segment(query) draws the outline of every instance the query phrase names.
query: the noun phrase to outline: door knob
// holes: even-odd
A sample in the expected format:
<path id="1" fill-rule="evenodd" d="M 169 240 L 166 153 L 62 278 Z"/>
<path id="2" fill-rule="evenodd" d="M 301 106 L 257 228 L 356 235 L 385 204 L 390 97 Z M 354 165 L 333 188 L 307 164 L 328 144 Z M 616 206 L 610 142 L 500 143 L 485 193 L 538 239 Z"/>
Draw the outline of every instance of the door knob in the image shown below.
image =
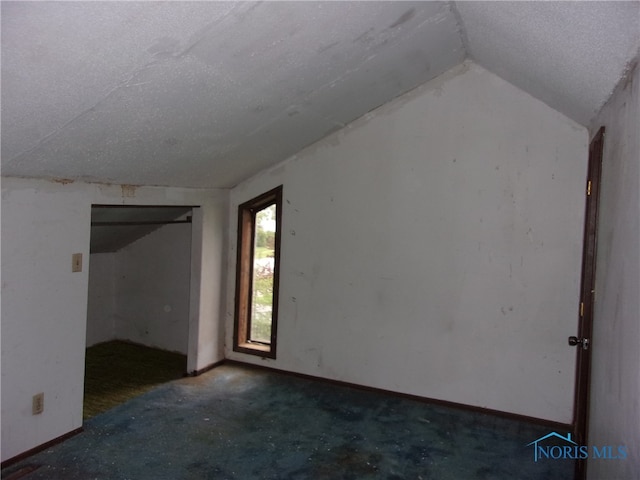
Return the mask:
<path id="1" fill-rule="evenodd" d="M 568 343 L 570 346 L 574 346 L 581 345 L 584 350 L 587 350 L 589 347 L 589 339 L 587 338 L 582 338 L 580 339 L 575 336 L 572 336 L 568 337 Z"/>

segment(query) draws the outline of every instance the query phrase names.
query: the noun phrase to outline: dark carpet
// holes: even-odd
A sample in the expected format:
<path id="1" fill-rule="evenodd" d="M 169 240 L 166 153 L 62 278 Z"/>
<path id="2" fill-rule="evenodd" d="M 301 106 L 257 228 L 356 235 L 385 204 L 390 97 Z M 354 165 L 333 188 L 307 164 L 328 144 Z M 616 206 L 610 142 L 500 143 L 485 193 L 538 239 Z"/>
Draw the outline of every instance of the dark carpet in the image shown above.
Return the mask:
<path id="1" fill-rule="evenodd" d="M 412 479 L 472 480 L 477 479 L 565 480 L 573 478 L 573 462 L 550 459 L 534 462 L 532 448 L 526 444 L 550 432 L 547 428 L 518 421 L 434 405 L 386 394 L 359 390 L 236 365 L 224 365 L 198 377 L 176 380 L 87 421 L 83 433 L 2 471 L 4 479 L 28 467 L 37 469 L 21 477 L 28 480 L 121 479 Z"/>
<path id="2" fill-rule="evenodd" d="M 180 378 L 186 373 L 186 367 L 187 357 L 184 355 L 121 341 L 110 341 L 87 348 L 85 360 L 85 377 L 83 417 L 85 420 L 149 391 L 155 387 L 168 381 Z"/>

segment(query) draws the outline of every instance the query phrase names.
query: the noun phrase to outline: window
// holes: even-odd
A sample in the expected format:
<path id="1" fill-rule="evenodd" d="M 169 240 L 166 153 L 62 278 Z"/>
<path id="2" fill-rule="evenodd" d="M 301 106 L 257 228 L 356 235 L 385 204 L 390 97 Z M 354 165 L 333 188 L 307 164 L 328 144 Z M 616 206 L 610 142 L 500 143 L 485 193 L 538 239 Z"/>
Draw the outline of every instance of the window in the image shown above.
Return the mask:
<path id="1" fill-rule="evenodd" d="M 234 333 L 234 351 L 275 358 L 276 354 L 276 339 L 280 245 L 280 231 L 282 208 L 282 185 L 268 192 L 240 205 L 238 212 L 238 234 L 237 249 L 235 314 Z"/>

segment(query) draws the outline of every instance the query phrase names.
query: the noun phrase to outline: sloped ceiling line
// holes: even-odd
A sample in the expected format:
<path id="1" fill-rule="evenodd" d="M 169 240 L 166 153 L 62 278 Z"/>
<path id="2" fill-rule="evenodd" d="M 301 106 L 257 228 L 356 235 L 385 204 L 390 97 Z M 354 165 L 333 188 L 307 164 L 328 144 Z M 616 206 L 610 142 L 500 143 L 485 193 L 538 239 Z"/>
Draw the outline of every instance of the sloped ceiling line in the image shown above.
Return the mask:
<path id="1" fill-rule="evenodd" d="M 460 37 L 465 54 L 465 58 L 469 56 L 469 41 L 464 27 L 464 23 L 458 9 L 457 4 L 459 2 L 451 1 L 451 9 L 455 19 L 458 27 L 458 34 Z"/>
<path id="2" fill-rule="evenodd" d="M 379 106 L 440 75 L 468 58 L 585 126 L 610 95 L 639 48 L 640 2 L 223 2 L 2 2 L 2 175 L 70 179 L 123 184 L 177 186 L 203 188 L 228 188 L 297 152 Z"/>
<path id="3" fill-rule="evenodd" d="M 91 210 L 91 224 L 90 253 L 111 253 L 119 250 L 160 228 L 165 225 L 184 220 L 184 223 L 190 223 L 189 217 L 192 211 L 192 207 L 149 207 L 93 206 Z"/>

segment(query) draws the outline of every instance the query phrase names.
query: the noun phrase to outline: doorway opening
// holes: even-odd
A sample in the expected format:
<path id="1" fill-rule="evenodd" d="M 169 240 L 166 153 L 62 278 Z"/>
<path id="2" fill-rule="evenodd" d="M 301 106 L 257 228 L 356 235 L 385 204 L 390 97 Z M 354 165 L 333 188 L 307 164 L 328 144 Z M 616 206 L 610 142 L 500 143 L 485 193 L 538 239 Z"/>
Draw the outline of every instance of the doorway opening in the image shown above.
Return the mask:
<path id="1" fill-rule="evenodd" d="M 188 357 L 195 353 L 189 351 L 192 254 L 192 220 L 197 206 L 129 206 L 93 205 L 91 215 L 91 243 L 90 247 L 85 372 L 85 397 L 82 416 L 85 420 L 143 393 L 164 382 L 184 376 L 187 372 Z"/>

